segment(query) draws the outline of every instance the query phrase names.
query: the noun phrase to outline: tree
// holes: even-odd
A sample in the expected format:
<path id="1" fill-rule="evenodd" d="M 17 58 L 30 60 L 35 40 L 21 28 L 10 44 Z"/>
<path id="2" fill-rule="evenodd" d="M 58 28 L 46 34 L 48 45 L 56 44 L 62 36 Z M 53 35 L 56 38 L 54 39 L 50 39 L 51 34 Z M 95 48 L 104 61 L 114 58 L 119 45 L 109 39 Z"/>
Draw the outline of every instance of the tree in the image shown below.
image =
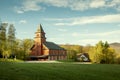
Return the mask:
<path id="1" fill-rule="evenodd" d="M 15 40 L 15 28 L 13 24 L 10 24 L 8 31 L 8 40 L 7 44 L 9 44 L 9 49 L 10 47 L 11 53 L 12 55 L 16 53 L 14 53 L 15 43 L 16 43 Z"/>
<path id="2" fill-rule="evenodd" d="M 98 44 L 97 43 L 94 49 L 95 49 L 94 61 L 97 63 L 100 63 L 103 57 L 102 58 L 103 54 L 102 55 L 103 51 L 103 47 L 104 43 L 101 41 L 99 41 Z"/>
<path id="3" fill-rule="evenodd" d="M 67 50 L 67 59 L 71 59 L 75 61 L 77 61 L 77 54 L 82 53 L 83 53 L 83 46 L 79 45 L 73 45 L 68 44 L 64 45 L 59 45 L 62 47 Z"/>
<path id="4" fill-rule="evenodd" d="M 114 49 L 109 47 L 108 49 L 107 60 L 106 58 L 106 63 L 114 63 L 115 61 L 116 56 L 115 51 Z"/>
<path id="5" fill-rule="evenodd" d="M 7 44 L 6 43 L 6 38 L 7 40 L 6 35 L 6 28 L 8 24 L 6 23 L 1 23 L 0 26 L 0 46 L 1 44 L 0 51 L 0 55 L 1 53 L 4 58 L 3 54 L 4 55 L 3 51 L 6 49 Z"/>
<path id="6" fill-rule="evenodd" d="M 100 63 L 113 63 L 114 62 L 115 54 L 115 50 L 109 47 L 109 45 L 107 41 L 104 43 L 101 41 L 99 41 L 96 45 L 96 46 L 91 49 L 89 53 L 90 53 L 90 57 L 93 62 Z"/>
<path id="7" fill-rule="evenodd" d="M 6 60 L 10 55 L 10 51 L 11 53 L 10 49 L 3 49 L 3 56 Z"/>
<path id="8" fill-rule="evenodd" d="M 103 50 L 104 62 L 107 63 L 110 61 L 108 59 L 109 55 L 108 57 L 109 51 L 109 45 L 107 41 L 104 43 Z"/>
<path id="9" fill-rule="evenodd" d="M 2 23 L 0 26 L 0 38 L 1 42 L 5 42 L 6 40 L 6 28 L 8 24 L 6 23 Z"/>
<path id="10" fill-rule="evenodd" d="M 94 60 L 95 56 L 94 58 L 95 54 L 95 47 L 92 47 L 90 48 L 88 53 L 91 61 L 94 62 L 95 62 L 95 58 Z"/>
<path id="11" fill-rule="evenodd" d="M 32 39 L 23 39 L 25 40 L 21 40 L 17 41 L 19 46 L 18 46 L 17 50 L 16 57 L 20 59 L 25 59 L 29 56 L 30 50 L 30 49 L 32 46 L 34 42 Z"/>

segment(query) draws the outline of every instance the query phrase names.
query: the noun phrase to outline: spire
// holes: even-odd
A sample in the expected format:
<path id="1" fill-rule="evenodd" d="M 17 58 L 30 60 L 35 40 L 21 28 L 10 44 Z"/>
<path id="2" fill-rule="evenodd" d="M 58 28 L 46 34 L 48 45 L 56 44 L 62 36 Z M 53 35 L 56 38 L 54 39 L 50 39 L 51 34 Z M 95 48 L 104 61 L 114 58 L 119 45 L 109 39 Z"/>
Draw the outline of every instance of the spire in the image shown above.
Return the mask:
<path id="1" fill-rule="evenodd" d="M 46 42 L 45 32 L 44 31 L 41 25 L 41 23 L 38 27 L 37 31 L 35 33 L 36 37 L 35 35 L 35 42 L 43 43 Z"/>
<path id="2" fill-rule="evenodd" d="M 44 32 L 44 31 L 41 24 L 38 26 L 37 32 Z"/>

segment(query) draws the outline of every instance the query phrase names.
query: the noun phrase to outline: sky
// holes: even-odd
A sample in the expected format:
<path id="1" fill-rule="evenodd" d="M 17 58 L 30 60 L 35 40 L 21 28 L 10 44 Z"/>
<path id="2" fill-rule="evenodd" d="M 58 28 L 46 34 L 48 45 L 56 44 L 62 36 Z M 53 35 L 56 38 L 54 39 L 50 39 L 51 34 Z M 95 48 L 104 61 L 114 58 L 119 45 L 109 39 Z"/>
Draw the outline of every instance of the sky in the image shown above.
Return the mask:
<path id="1" fill-rule="evenodd" d="M 34 39 L 35 35 L 35 33 L 39 25 L 41 24 L 46 34 L 47 41 L 53 42 L 57 44 L 68 44 L 83 45 L 87 45 L 89 44 L 94 45 L 100 41 L 102 40 L 103 42 L 107 41 L 110 43 L 116 42 L 120 42 L 120 0 L 0 0 L 0 18 L 2 22 L 7 22 L 10 26 L 10 24 L 14 24 L 14 26 L 16 29 L 16 38 L 21 39 L 25 39 L 27 38 Z"/>

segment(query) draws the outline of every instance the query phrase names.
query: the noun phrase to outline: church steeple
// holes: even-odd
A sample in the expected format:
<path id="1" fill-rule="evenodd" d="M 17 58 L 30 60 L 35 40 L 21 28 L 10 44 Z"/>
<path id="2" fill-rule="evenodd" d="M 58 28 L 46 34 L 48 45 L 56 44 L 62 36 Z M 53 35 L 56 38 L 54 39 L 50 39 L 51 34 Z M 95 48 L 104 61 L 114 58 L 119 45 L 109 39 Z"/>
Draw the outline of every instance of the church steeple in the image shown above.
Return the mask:
<path id="1" fill-rule="evenodd" d="M 41 24 L 38 26 L 37 32 L 44 33 L 44 31 Z"/>
<path id="2" fill-rule="evenodd" d="M 44 31 L 41 24 L 38 26 L 38 28 L 35 34 L 36 35 L 35 38 L 35 43 L 40 43 L 41 44 L 46 42 L 45 32 Z"/>

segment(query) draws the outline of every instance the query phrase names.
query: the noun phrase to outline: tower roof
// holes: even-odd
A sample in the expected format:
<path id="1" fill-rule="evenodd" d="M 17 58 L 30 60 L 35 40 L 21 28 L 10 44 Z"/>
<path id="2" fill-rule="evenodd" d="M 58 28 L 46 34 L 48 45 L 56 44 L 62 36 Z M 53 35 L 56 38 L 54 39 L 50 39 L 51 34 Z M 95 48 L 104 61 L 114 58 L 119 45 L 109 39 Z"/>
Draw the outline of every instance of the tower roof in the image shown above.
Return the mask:
<path id="1" fill-rule="evenodd" d="M 41 24 L 38 26 L 37 32 L 44 32 L 44 31 Z"/>

